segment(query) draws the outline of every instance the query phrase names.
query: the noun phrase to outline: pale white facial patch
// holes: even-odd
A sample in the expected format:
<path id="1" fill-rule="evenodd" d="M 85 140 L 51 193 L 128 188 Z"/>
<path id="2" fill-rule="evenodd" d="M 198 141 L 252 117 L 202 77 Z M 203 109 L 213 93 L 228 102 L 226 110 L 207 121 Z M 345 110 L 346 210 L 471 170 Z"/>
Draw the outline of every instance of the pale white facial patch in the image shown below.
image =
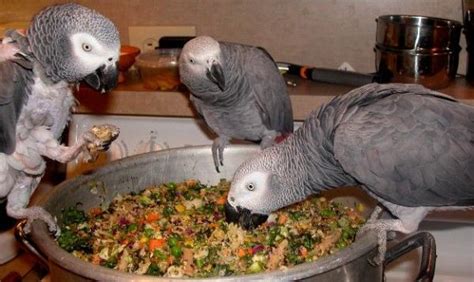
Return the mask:
<path id="1" fill-rule="evenodd" d="M 102 44 L 94 37 L 89 34 L 85 33 L 77 33 L 73 35 L 72 34 L 71 39 L 72 47 L 74 56 L 76 57 L 81 69 L 86 73 L 90 73 L 94 71 L 98 68 L 104 65 L 109 66 L 115 65 L 119 58 L 119 52 L 120 46 L 116 46 L 116 47 L 112 49 L 108 48 Z"/>
<path id="2" fill-rule="evenodd" d="M 267 200 L 268 202 L 269 189 L 271 189 L 270 184 L 270 176 L 268 172 L 255 171 L 233 180 L 228 197 L 228 202 L 234 207 L 240 206 L 240 207 L 249 209 L 254 213 L 260 213 L 264 214 L 268 212 L 264 208 L 268 207 Z"/>

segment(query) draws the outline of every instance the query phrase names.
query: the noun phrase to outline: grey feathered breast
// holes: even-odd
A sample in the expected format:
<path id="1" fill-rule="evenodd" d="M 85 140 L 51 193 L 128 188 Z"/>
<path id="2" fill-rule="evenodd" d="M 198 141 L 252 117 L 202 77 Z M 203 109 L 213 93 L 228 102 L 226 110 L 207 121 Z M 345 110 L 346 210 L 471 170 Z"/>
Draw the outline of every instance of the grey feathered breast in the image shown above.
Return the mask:
<path id="1" fill-rule="evenodd" d="M 334 149 L 336 158 L 347 173 L 351 175 L 378 197 L 402 206 L 423 206 L 474 205 L 474 107 L 457 102 L 439 93 L 417 86 L 382 86 L 372 85 L 372 91 L 362 91 L 358 101 L 354 102 L 337 128 L 334 137 Z"/>

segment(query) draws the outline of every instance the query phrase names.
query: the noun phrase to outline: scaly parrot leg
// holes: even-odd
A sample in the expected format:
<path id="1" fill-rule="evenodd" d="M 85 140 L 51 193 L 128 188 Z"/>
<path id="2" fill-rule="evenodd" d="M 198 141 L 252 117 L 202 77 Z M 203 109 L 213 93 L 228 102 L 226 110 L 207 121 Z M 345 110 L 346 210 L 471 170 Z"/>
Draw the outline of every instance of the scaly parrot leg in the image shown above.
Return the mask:
<path id="1" fill-rule="evenodd" d="M 118 128 L 112 125 L 103 125 L 108 134 L 104 137 L 92 130 L 92 129 L 83 133 L 75 144 L 71 146 L 66 146 L 62 145 L 57 141 L 49 130 L 42 128 L 36 130 L 31 134 L 38 140 L 37 145 L 40 154 L 47 157 L 58 161 L 62 163 L 66 163 L 76 158 L 83 150 L 86 155 L 86 160 L 94 158 L 94 154 L 99 151 L 104 151 L 108 149 L 112 141 L 115 140 L 119 132 Z"/>
<path id="2" fill-rule="evenodd" d="M 367 219 L 367 223 L 370 223 L 376 221 L 380 215 L 383 210 L 383 208 L 381 206 L 377 205 L 372 212 L 368 220 Z"/>
<path id="3" fill-rule="evenodd" d="M 36 206 L 27 208 L 31 195 L 36 189 L 41 177 L 30 177 L 23 175 L 18 178 L 15 185 L 8 196 L 8 200 L 6 209 L 9 216 L 13 218 L 20 219 L 26 218 L 27 222 L 25 226 L 25 232 L 29 233 L 31 230 L 31 225 L 34 220 L 38 219 L 43 220 L 47 224 L 50 231 L 55 233 L 57 237 L 60 231 L 57 227 L 56 221 L 54 219 L 49 213 L 42 208 Z"/>
<path id="4" fill-rule="evenodd" d="M 387 232 L 400 232 L 406 234 L 414 232 L 418 229 L 418 225 L 422 218 L 421 219 L 417 218 L 417 212 L 411 221 L 406 221 L 411 218 L 395 219 L 382 219 L 371 222 L 366 224 L 358 231 L 363 233 L 362 234 L 370 230 L 375 230 L 378 238 L 378 254 L 373 260 L 374 265 L 380 265 L 384 260 L 386 251 L 387 241 Z"/>

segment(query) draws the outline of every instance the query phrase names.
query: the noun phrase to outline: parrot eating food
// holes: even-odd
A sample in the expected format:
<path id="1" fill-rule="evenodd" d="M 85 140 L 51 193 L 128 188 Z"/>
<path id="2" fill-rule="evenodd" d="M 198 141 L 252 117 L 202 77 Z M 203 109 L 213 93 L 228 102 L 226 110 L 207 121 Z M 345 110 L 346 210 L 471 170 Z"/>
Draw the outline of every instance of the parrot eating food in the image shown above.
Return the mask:
<path id="1" fill-rule="evenodd" d="M 461 103 L 446 95 L 426 89 L 420 85 L 400 84 L 368 84 L 344 95 L 338 96 L 312 113 L 300 128 L 283 142 L 265 150 L 242 164 L 235 173 L 225 206 L 227 220 L 238 223 L 246 228 L 253 228 L 264 222 L 270 213 L 285 206 L 301 201 L 310 195 L 334 188 L 358 185 L 388 210 L 394 218 L 388 219 L 377 219 L 382 208 L 378 205 L 357 236 L 374 229 L 378 236 L 379 254 L 373 261 L 377 264 L 382 263 L 386 249 L 387 231 L 410 233 L 418 229 L 419 224 L 428 212 L 435 210 L 464 209 L 474 207 L 474 107 Z"/>
<path id="2" fill-rule="evenodd" d="M 32 220 L 37 219 L 45 220 L 51 232 L 59 232 L 55 221 L 50 214 L 40 207 L 28 207 L 30 197 L 37 187 L 44 173 L 46 164 L 42 156 L 64 163 L 73 160 L 82 152 L 89 158 L 94 158 L 98 151 L 106 150 L 119 133 L 119 129 L 112 125 L 97 126 L 82 135 L 76 143 L 69 147 L 60 144 L 58 140 L 69 120 L 75 101 L 71 87 L 83 80 L 97 90 L 104 92 L 116 86 L 118 75 L 117 63 L 119 58 L 120 41 L 118 31 L 111 21 L 95 11 L 77 4 L 70 3 L 48 7 L 38 13 L 33 19 L 25 35 L 15 31 L 8 31 L 0 46 L 0 201 L 7 201 L 6 210 L 9 216 L 16 219 L 28 219 L 24 229 L 28 233 Z"/>
<path id="3" fill-rule="evenodd" d="M 287 91 L 287 86 L 273 59 L 265 50 L 261 48 L 233 43 L 219 42 L 208 36 L 200 36 L 186 43 L 181 52 L 179 60 L 179 69 L 181 82 L 192 92 L 190 99 L 207 124 L 218 136 L 214 141 L 212 147 L 212 153 L 217 172 L 219 169 L 219 165 L 223 165 L 223 151 L 225 147 L 232 138 L 240 140 L 260 141 L 261 148 L 266 148 L 274 144 L 277 137 L 283 137 L 293 132 L 293 119 L 291 103 Z"/>

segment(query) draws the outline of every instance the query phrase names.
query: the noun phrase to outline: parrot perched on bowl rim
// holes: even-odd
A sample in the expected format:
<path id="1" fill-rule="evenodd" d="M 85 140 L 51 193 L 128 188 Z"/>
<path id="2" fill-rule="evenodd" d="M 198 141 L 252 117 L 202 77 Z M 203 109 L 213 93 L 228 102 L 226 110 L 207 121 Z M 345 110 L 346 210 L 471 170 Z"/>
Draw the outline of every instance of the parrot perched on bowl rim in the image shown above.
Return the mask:
<path id="1" fill-rule="evenodd" d="M 359 232 L 359 236 L 368 230 L 377 230 L 380 255 L 373 260 L 378 265 L 383 261 L 386 249 L 387 230 L 409 233 L 417 230 L 420 222 L 430 211 L 474 208 L 474 107 L 459 102 L 449 96 L 427 89 L 420 85 L 400 84 L 369 84 L 335 98 L 312 113 L 295 133 L 282 143 L 267 149 L 242 164 L 235 173 L 225 206 L 226 216 L 229 221 L 236 222 L 246 228 L 252 228 L 264 222 L 270 213 L 280 208 L 302 200 L 313 194 L 339 187 L 358 185 L 391 213 L 393 219 L 377 219 L 383 208 L 376 207 L 369 219 Z"/>

